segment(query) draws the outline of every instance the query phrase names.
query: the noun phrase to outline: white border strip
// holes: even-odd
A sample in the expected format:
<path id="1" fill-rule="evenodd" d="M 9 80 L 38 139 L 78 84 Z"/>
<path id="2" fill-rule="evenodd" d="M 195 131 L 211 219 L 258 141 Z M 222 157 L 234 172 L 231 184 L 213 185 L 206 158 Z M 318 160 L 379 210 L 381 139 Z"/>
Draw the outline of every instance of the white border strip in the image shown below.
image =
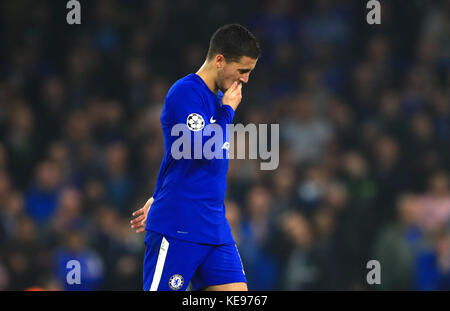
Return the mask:
<path id="1" fill-rule="evenodd" d="M 150 291 L 157 291 L 159 285 L 163 270 L 165 261 L 169 246 L 169 242 L 163 237 L 162 239 L 158 257 L 156 266 L 152 282 L 150 289 Z"/>

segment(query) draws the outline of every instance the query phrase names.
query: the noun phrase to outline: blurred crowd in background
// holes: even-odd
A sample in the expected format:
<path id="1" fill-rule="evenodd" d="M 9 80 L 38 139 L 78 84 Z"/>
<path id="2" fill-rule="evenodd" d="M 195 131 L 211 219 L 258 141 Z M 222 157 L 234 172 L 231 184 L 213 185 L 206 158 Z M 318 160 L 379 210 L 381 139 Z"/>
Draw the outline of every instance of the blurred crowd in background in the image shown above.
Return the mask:
<path id="1" fill-rule="evenodd" d="M 205 58 L 211 33 L 224 24 L 237 22 L 249 28 L 261 42 L 262 56 L 243 91 L 243 100 L 235 116 L 234 123 L 280 124 L 280 165 L 275 171 L 260 171 L 260 160 L 230 160 L 226 206 L 228 218 L 242 258 L 250 290 L 372 290 L 377 289 L 450 290 L 450 97 L 450 1 L 381 1 L 381 25 L 367 25 L 365 1 L 337 0 L 298 1 L 294 0 L 239 1 L 141 0 L 113 0 L 81 1 L 81 25 L 67 26 L 65 1 L 1 1 L 0 10 L 0 290 L 24 290 L 35 286 L 49 290 L 142 290 L 143 235 L 130 230 L 131 213 L 142 206 L 153 192 L 163 153 L 163 142 L 159 119 L 166 92 L 176 80 L 199 69 Z M 82 284 L 67 285 L 67 262 L 73 258 L 82 262 Z M 366 284 L 367 262 L 374 259 L 381 263 L 381 285 Z"/>

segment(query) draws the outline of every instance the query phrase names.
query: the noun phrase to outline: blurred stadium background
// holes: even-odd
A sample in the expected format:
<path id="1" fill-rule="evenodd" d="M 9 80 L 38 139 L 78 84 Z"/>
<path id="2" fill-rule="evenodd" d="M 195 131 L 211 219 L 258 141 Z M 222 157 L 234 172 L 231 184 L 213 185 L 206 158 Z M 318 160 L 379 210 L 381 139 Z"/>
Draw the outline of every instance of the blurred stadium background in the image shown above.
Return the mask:
<path id="1" fill-rule="evenodd" d="M 230 160 L 227 214 L 243 260 L 250 290 L 299 290 L 450 289 L 450 191 L 449 186 L 450 146 L 450 1 L 382 1 L 381 25 L 369 26 L 366 22 L 366 1 L 330 0 L 306 1 L 284 0 L 249 1 L 131 0 L 80 1 L 82 10 L 81 25 L 66 24 L 66 1 L 1 1 L 0 102 L 0 290 L 23 290 L 34 286 L 54 290 L 71 290 L 66 283 L 66 261 L 78 258 L 82 265 L 82 283 L 77 289 L 100 290 L 142 290 L 143 234 L 137 235 L 129 226 L 132 211 L 142 206 L 153 192 L 163 150 L 159 116 L 166 91 L 178 79 L 198 69 L 204 61 L 210 35 L 222 24 L 237 22 L 249 28 L 260 39 L 263 54 L 243 91 L 244 97 L 234 120 L 238 123 L 280 123 L 280 167 L 274 171 L 261 171 L 257 160 Z M 366 263 L 373 258 L 381 263 L 381 285 L 371 286 L 366 283 Z"/>

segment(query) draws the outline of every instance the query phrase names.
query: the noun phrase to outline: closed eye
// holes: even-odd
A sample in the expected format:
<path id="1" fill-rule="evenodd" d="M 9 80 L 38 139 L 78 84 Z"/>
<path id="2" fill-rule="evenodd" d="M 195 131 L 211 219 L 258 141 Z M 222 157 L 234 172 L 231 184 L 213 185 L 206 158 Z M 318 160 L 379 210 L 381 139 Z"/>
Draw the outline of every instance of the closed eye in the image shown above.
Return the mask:
<path id="1" fill-rule="evenodd" d="M 240 74 L 244 74 L 251 71 L 251 69 L 238 69 L 238 71 Z"/>

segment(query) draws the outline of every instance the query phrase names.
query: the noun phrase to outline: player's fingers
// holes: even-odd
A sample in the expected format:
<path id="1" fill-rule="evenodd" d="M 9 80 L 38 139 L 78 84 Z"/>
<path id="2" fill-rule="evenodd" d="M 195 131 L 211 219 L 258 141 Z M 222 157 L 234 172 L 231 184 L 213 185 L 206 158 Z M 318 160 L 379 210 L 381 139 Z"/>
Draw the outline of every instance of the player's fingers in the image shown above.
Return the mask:
<path id="1" fill-rule="evenodd" d="M 142 230 L 145 230 L 146 224 L 146 218 L 143 220 L 138 224 L 134 225 L 134 230 L 135 228 L 137 233 L 144 231 Z"/>
<path id="2" fill-rule="evenodd" d="M 145 215 L 140 215 L 142 216 L 137 217 L 129 222 L 131 223 L 129 224 L 135 224 L 141 222 L 145 217 Z"/>
<path id="3" fill-rule="evenodd" d="M 152 196 L 144 205 L 143 207 L 136 211 L 132 213 L 132 216 L 136 216 L 139 215 L 144 214 L 147 209 L 151 206 L 154 200 Z"/>
<path id="4" fill-rule="evenodd" d="M 144 224 L 140 223 L 134 225 L 133 226 L 132 224 L 131 229 L 136 229 L 145 228 L 145 222 Z"/>
<path id="5" fill-rule="evenodd" d="M 237 81 L 235 81 L 231 86 L 225 93 L 229 93 L 228 94 L 232 93 L 235 89 L 237 85 Z"/>
<path id="6" fill-rule="evenodd" d="M 242 82 L 239 82 L 238 87 L 237 85 L 237 90 L 240 95 L 242 91 Z"/>
<path id="7" fill-rule="evenodd" d="M 145 231 L 145 227 L 142 227 L 138 229 L 137 228 L 136 233 L 140 233 L 144 231 Z"/>
<path id="8" fill-rule="evenodd" d="M 142 220 L 141 222 L 131 225 L 131 228 L 134 229 L 145 228 L 146 224 L 146 219 Z"/>
<path id="9" fill-rule="evenodd" d="M 141 208 L 132 213 L 132 216 L 136 216 L 140 215 L 144 213 L 145 208 L 143 208 L 145 207 Z"/>
<path id="10" fill-rule="evenodd" d="M 133 211 L 132 216 L 138 217 L 138 216 L 143 214 L 143 211 L 139 210 L 138 210 L 134 212 Z"/>
<path id="11" fill-rule="evenodd" d="M 237 83 L 236 81 L 236 86 L 233 92 L 236 96 L 237 95 L 241 94 L 242 87 L 242 84 L 239 80 Z"/>

